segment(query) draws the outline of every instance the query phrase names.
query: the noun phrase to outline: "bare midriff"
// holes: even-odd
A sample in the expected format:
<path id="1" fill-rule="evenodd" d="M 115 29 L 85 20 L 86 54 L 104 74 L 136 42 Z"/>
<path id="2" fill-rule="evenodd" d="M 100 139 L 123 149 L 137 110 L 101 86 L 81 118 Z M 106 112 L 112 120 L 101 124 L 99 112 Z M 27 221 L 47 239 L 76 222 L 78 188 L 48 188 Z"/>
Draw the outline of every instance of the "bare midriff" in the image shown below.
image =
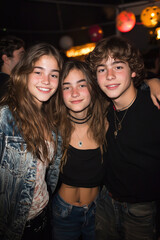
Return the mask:
<path id="1" fill-rule="evenodd" d="M 62 199 L 66 202 L 72 205 L 79 206 L 89 205 L 89 204 L 95 200 L 99 192 L 99 187 L 88 188 L 76 187 L 67 185 L 62 183 L 61 188 L 60 186 L 59 194 Z"/>

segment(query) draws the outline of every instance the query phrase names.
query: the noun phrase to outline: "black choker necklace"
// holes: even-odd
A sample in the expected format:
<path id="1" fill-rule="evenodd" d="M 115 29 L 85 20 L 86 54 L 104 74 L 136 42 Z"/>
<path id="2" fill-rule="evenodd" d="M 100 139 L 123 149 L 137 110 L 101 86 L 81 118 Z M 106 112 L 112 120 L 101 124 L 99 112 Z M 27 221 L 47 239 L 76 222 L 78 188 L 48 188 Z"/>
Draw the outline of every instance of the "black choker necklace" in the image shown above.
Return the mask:
<path id="1" fill-rule="evenodd" d="M 92 114 L 91 113 L 86 116 L 85 118 L 79 119 L 73 116 L 69 113 L 70 114 L 68 114 L 71 121 L 77 124 L 81 124 L 85 123 L 91 118 Z M 74 119 L 75 119 L 75 120 L 74 121 Z M 76 120 L 78 121 L 75 121 Z"/>

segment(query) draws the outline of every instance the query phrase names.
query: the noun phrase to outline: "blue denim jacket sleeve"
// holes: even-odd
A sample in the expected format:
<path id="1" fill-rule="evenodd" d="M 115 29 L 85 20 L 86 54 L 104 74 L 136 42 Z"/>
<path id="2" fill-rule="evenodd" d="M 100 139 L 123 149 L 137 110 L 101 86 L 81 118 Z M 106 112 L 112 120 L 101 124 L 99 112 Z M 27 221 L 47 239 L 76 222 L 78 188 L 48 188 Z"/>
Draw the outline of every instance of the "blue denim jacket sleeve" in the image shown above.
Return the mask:
<path id="1" fill-rule="evenodd" d="M 25 142 L 20 133 L 15 125 L 15 122 L 11 112 L 7 106 L 3 106 L 5 107 L 0 108 L 0 240 L 20 240 L 27 220 L 28 215 L 32 202 L 34 191 L 36 178 L 37 166 L 37 159 L 35 159 L 31 153 L 27 151 L 27 147 Z"/>
<path id="2" fill-rule="evenodd" d="M 52 193 L 54 192 L 57 185 L 59 174 L 60 169 L 60 165 L 62 154 L 61 148 L 62 144 L 62 139 L 60 135 L 58 135 L 57 150 L 57 152 L 55 156 L 53 164 L 50 165 L 47 173 L 47 184 L 48 184 L 50 188 Z M 55 133 L 53 133 L 53 137 L 55 138 Z"/>
<path id="3" fill-rule="evenodd" d="M 1 129 L 0 127 L 0 160 L 2 156 L 2 147 L 4 140 L 4 135 Z"/>

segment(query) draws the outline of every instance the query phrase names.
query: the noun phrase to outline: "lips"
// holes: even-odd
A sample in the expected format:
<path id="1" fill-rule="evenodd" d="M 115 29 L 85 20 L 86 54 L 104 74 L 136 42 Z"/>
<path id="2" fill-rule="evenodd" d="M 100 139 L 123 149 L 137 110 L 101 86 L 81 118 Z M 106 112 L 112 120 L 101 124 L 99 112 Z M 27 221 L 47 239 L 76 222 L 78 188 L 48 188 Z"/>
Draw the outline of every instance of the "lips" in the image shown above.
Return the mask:
<path id="1" fill-rule="evenodd" d="M 73 104 L 77 104 L 82 102 L 82 100 L 75 100 L 70 102 Z"/>
<path id="2" fill-rule="evenodd" d="M 110 90 L 114 90 L 119 87 L 120 84 L 109 84 L 111 85 L 106 85 L 106 88 Z"/>

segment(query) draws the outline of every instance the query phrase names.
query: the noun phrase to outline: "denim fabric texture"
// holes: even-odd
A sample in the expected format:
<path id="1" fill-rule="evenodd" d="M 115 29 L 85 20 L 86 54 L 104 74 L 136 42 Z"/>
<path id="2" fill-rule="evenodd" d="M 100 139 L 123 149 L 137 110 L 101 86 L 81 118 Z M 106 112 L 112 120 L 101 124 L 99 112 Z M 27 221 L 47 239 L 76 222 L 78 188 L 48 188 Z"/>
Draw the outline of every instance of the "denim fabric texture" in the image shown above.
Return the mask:
<path id="1" fill-rule="evenodd" d="M 102 191 L 102 195 L 100 199 L 97 204 L 96 219 L 96 240 L 156 240 L 155 228 L 156 202 L 135 203 L 131 203 L 121 202 L 117 201 L 110 197 L 108 191 L 104 188 Z"/>
<path id="2" fill-rule="evenodd" d="M 19 131 L 15 124 L 14 119 L 11 112 L 8 107 L 9 106 L 5 106 L 0 109 L 0 240 L 20 240 L 23 233 L 32 201 L 35 185 L 37 166 L 37 159 L 29 152 L 27 152 L 27 148 L 26 144 Z M 53 165 L 49 166 L 47 180 L 52 187 L 52 191 L 54 191 L 58 180 L 60 159 L 61 159 L 61 154 L 60 147 L 61 143 L 61 139 L 59 136 L 58 143 L 59 146 L 55 160 Z M 53 134 L 54 138 L 55 136 L 54 132 Z"/>
<path id="3" fill-rule="evenodd" d="M 85 205 L 81 207 L 69 204 L 62 199 L 57 193 L 54 197 L 53 199 L 52 206 L 52 212 L 53 216 L 52 223 L 52 239 L 55 240 L 77 240 L 81 237 L 82 240 L 95 240 L 95 215 L 96 209 L 97 199 L 88 205 L 89 206 Z"/>

